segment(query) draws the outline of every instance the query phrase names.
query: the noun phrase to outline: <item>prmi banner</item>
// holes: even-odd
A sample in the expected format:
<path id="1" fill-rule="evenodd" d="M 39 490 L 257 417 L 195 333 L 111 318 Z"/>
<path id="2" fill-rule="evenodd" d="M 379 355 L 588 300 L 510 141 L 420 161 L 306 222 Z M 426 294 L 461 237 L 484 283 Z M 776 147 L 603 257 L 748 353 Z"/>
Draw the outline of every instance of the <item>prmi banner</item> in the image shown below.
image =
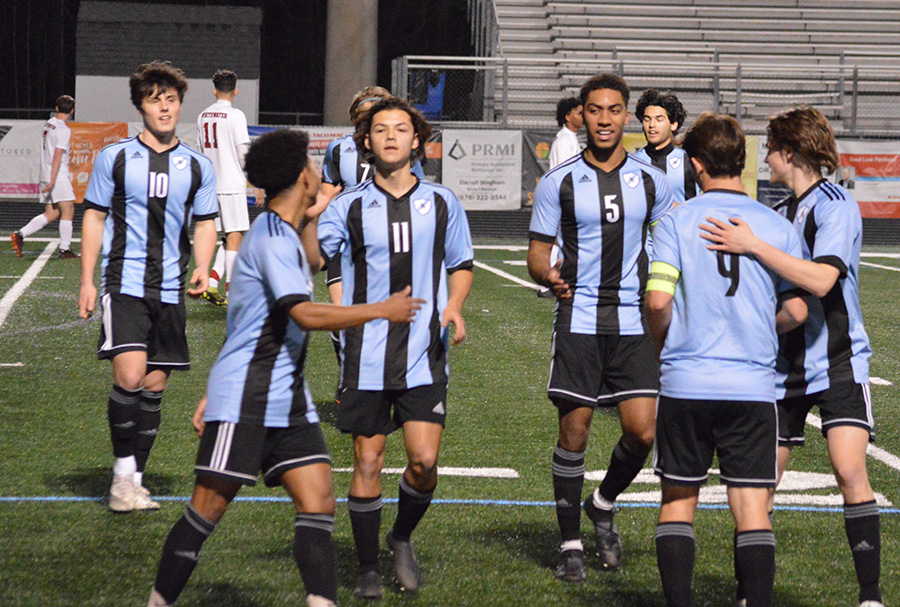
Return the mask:
<path id="1" fill-rule="evenodd" d="M 466 210 L 518 210 L 522 203 L 522 135 L 520 131 L 504 130 L 467 130 L 447 129 L 442 132 L 442 184 L 454 191 Z"/>

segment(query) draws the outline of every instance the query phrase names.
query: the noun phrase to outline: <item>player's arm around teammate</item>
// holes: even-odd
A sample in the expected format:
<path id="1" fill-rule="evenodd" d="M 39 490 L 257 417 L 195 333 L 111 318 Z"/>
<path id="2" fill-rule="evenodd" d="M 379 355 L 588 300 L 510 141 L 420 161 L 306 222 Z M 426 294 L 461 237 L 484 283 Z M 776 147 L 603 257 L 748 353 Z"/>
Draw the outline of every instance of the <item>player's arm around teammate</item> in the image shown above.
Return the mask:
<path id="1" fill-rule="evenodd" d="M 710 219 L 701 232 L 712 250 L 751 254 L 786 279 L 811 293 L 809 322 L 785 338 L 780 351 L 779 398 L 780 447 L 778 461 L 779 481 L 785 469 L 793 446 L 802 445 L 806 412 L 817 405 L 823 421 L 822 427 L 835 477 L 844 499 L 845 526 L 857 574 L 860 603 L 870 607 L 880 606 L 880 517 L 866 469 L 866 449 L 875 428 L 868 382 L 868 359 L 872 352 L 863 324 L 858 291 L 858 277 L 862 229 L 859 207 L 846 189 L 821 178 L 839 168 L 839 158 L 831 126 L 821 112 L 809 107 L 798 107 L 776 116 L 769 122 L 766 160 L 772 171 L 772 182 L 787 185 L 794 194 L 783 210 L 803 237 L 803 259 L 782 254 L 754 234 L 747 224 L 736 217 L 726 221 Z"/>

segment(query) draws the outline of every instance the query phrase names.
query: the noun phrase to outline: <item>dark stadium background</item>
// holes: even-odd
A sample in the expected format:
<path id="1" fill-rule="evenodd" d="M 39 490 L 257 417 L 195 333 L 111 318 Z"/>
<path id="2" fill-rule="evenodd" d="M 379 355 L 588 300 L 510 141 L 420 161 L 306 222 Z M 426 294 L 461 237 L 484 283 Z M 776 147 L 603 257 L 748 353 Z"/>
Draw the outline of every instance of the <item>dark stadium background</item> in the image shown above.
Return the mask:
<path id="1" fill-rule="evenodd" d="M 0 0 L 0 110 L 52 108 L 57 95 L 75 92 L 76 21 L 80 0 Z M 324 92 L 327 0 L 160 0 L 134 3 L 209 6 L 254 6 L 262 9 L 260 95 L 259 110 L 263 112 L 293 112 L 322 114 Z M 466 15 L 466 0 L 380 0 L 379 5 L 378 85 L 390 87 L 392 58 L 408 54 L 472 55 L 470 30 Z M 147 59 L 166 59 L 160 53 L 150 52 Z"/>

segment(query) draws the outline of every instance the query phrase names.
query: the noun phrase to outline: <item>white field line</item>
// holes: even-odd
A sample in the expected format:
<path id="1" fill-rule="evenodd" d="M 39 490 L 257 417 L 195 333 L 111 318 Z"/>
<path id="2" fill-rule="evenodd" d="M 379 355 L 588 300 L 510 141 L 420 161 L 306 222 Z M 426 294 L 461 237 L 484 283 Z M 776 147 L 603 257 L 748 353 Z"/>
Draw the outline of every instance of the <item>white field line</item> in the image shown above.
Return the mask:
<path id="1" fill-rule="evenodd" d="M 535 290 L 539 290 L 540 286 L 531 282 L 526 281 L 504 271 L 497 269 L 478 261 L 473 261 L 474 265 L 477 267 L 495 274 L 501 277 L 521 285 Z"/>
<path id="2" fill-rule="evenodd" d="M 900 472 L 900 458 L 870 443 L 867 447 L 867 454 L 875 459 Z M 806 422 L 820 430 L 822 426 L 821 418 L 811 413 L 807 415 Z"/>
<path id="3" fill-rule="evenodd" d="M 58 276 L 39 276 L 35 279 L 42 280 L 62 280 L 66 277 Z M 18 279 L 22 277 L 19 275 L 0 275 L 0 279 Z"/>
<path id="4" fill-rule="evenodd" d="M 877 258 L 896 259 L 900 259 L 900 253 L 870 253 L 862 252 L 861 257 Z"/>
<path id="5" fill-rule="evenodd" d="M 900 272 L 900 268 L 887 266 L 865 262 L 860 261 L 860 265 L 870 267 L 887 270 L 891 271 Z"/>
<path id="6" fill-rule="evenodd" d="M 0 367 L 24 367 L 25 363 L 21 362 L 18 362 L 14 363 L 0 363 Z"/>
<path id="7" fill-rule="evenodd" d="M 508 478 L 512 479 L 519 478 L 519 474 L 516 470 L 508 468 L 464 467 L 451 467 L 439 466 L 439 476 L 446 476 L 468 477 L 491 478 Z M 404 472 L 406 468 L 383 468 L 382 474 L 400 475 Z M 352 468 L 335 468 L 333 472 L 340 472 L 347 473 L 352 472 Z"/>
<path id="8" fill-rule="evenodd" d="M 528 246 L 520 245 L 474 245 L 472 249 L 481 250 L 498 250 L 515 252 L 518 251 L 526 251 L 528 248 Z"/>
<path id="9" fill-rule="evenodd" d="M 51 239 L 45 249 L 16 283 L 7 292 L 0 301 L 0 327 L 2 327 L 13 305 L 38 275 L 49 259 L 52 253 L 58 247 L 59 239 Z"/>
<path id="10" fill-rule="evenodd" d="M 894 384 L 889 381 L 879 377 L 870 376 L 869 379 L 870 384 L 885 386 L 890 386 Z"/>

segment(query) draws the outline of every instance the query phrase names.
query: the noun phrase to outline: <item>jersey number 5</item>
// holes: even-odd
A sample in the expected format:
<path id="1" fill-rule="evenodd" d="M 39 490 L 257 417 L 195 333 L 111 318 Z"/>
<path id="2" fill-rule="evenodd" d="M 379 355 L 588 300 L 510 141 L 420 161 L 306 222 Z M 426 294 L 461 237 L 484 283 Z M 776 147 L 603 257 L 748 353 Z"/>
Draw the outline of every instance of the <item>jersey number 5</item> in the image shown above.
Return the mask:
<path id="1" fill-rule="evenodd" d="M 726 267 L 725 262 L 725 253 L 721 251 L 717 251 L 717 257 L 718 271 L 720 275 L 731 280 L 729 288 L 725 295 L 729 297 L 734 296 L 738 287 L 740 278 L 739 275 L 739 255 L 735 254 L 729 254 L 730 262 L 730 267 Z"/>
<path id="2" fill-rule="evenodd" d="M 604 202 L 605 216 L 607 223 L 614 223 L 618 221 L 620 217 L 620 207 L 615 201 L 617 195 L 606 195 L 604 198 Z"/>

